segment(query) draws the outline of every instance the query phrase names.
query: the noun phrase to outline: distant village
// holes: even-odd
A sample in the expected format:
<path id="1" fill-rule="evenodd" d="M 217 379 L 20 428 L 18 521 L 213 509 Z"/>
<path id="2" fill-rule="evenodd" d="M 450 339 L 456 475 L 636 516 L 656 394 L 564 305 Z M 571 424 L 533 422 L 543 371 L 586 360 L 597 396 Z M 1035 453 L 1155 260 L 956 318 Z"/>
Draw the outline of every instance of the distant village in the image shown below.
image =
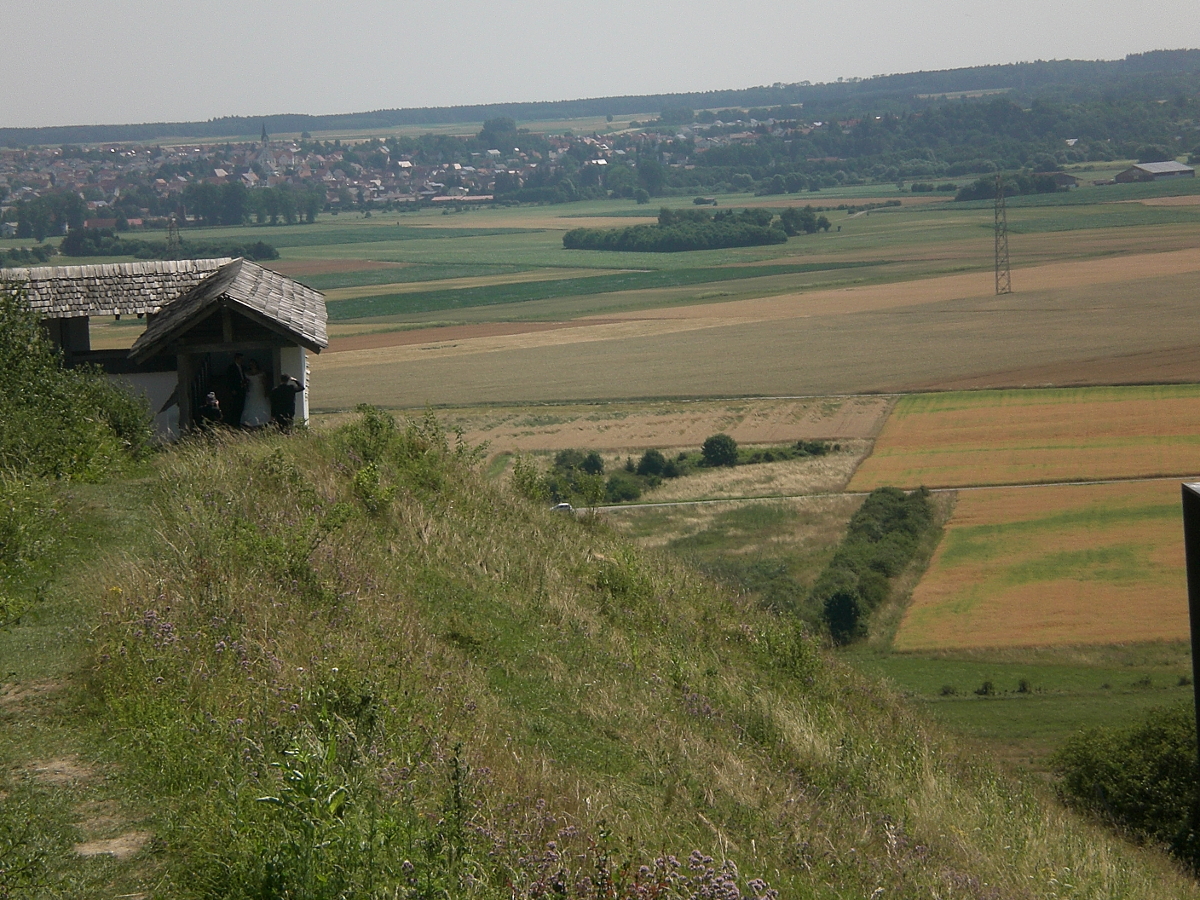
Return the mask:
<path id="1" fill-rule="evenodd" d="M 241 186 L 226 193 L 247 194 L 245 219 L 264 218 L 251 199 L 258 189 L 280 187 L 304 194 L 308 203 L 324 211 L 387 209 L 416 204 L 484 203 L 516 194 L 525 187 L 551 183 L 569 173 L 579 185 L 619 196 L 634 196 L 638 160 L 654 159 L 661 167 L 694 168 L 694 158 L 713 147 L 754 143 L 767 134 L 779 138 L 806 133 L 826 123 L 777 122 L 772 118 L 724 121 L 708 113 L 707 122 L 666 127 L 660 119 L 646 124 L 631 122 L 617 133 L 583 135 L 510 132 L 512 146 L 487 146 L 478 139 L 435 137 L 323 142 L 309 138 L 273 140 L 264 132 L 258 141 L 147 146 L 139 144 L 0 149 L 0 236 L 16 236 L 19 205 L 52 194 L 74 193 L 87 205 L 83 227 L 119 229 L 162 228 L 171 217 L 183 224 L 197 222 L 197 186 Z M 828 123 L 849 129 L 857 122 Z"/>
<path id="2" fill-rule="evenodd" d="M 651 121 L 609 121 L 607 129 L 587 134 L 533 132 L 504 117 L 488 119 L 476 135 L 427 134 L 324 141 L 307 134 L 274 141 L 264 130 L 257 141 L 155 144 L 138 143 L 0 148 L 0 237 L 43 238 L 81 228 L 120 231 L 194 225 L 312 221 L 317 214 L 443 205 L 452 210 L 492 202 L 549 202 L 616 197 L 648 202 L 653 195 L 753 190 L 760 194 L 794 193 L 841 185 L 914 182 L 912 191 L 935 188 L 920 178 L 959 178 L 1007 168 L 1046 176 L 1029 182 L 1019 192 L 1068 189 L 1078 183 L 1062 165 L 1115 158 L 1116 146 L 1109 140 L 1037 137 L 1022 145 L 979 136 L 990 106 L 980 103 L 901 116 L 890 114 L 821 121 L 804 120 L 800 105 L 769 109 L 665 110 Z M 1194 176 L 1194 169 L 1175 160 L 1165 147 L 1146 147 L 1158 155 L 1116 176 L 1119 182 Z M 979 199 L 992 183 L 987 178 L 974 187 L 947 182 L 935 189 L 958 192 L 957 199 Z M 955 140 L 946 139 L 947 116 L 959 116 Z M 1005 101 L 991 100 L 1019 117 L 1029 113 Z"/>

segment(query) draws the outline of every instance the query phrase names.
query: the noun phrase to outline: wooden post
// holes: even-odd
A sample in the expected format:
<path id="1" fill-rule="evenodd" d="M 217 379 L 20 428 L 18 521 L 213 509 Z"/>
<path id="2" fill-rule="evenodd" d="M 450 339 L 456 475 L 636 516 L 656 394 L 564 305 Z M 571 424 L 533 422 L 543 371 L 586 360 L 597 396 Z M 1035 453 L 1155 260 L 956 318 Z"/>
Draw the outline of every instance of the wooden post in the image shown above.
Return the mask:
<path id="1" fill-rule="evenodd" d="M 1182 488 L 1182 502 L 1189 611 L 1195 709 L 1197 721 L 1197 754 L 1200 762 L 1200 483 L 1183 483 Z"/>

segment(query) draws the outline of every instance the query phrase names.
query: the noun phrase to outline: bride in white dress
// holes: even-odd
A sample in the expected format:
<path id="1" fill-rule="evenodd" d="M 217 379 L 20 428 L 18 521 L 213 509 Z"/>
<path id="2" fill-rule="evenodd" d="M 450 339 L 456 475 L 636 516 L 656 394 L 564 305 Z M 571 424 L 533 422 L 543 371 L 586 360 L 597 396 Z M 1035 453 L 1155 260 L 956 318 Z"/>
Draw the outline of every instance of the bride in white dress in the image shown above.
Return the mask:
<path id="1" fill-rule="evenodd" d="M 241 421 L 241 426 L 251 428 L 267 426 L 271 420 L 270 404 L 266 388 L 266 376 L 255 359 L 250 359 L 246 371 L 247 391 Z"/>

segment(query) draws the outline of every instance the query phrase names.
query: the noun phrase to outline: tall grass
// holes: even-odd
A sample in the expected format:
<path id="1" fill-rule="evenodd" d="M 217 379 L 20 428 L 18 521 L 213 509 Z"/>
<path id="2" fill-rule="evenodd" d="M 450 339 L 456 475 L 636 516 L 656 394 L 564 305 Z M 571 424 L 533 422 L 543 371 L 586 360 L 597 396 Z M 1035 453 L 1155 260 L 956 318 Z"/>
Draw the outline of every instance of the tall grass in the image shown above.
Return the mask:
<path id="1" fill-rule="evenodd" d="M 157 801 L 164 895 L 176 897 L 764 897 L 773 889 L 788 897 L 1156 897 L 1197 893 L 1164 862 L 1126 847 L 955 750 L 880 686 L 827 659 L 801 629 L 755 605 L 728 597 L 667 558 L 641 554 L 597 523 L 560 516 L 500 492 L 475 472 L 476 455 L 430 420 L 406 424 L 371 409 L 331 435 L 227 436 L 185 444 L 161 459 L 149 507 L 157 540 L 130 553 L 106 579 L 90 662 L 86 706 L 126 776 Z"/>

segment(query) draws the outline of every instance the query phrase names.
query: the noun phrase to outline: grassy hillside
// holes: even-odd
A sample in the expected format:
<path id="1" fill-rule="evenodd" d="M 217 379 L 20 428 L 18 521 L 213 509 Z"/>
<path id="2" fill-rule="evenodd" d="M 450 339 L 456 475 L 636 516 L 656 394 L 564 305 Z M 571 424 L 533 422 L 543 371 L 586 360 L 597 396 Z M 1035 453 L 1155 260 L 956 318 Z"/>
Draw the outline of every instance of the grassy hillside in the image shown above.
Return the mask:
<path id="1" fill-rule="evenodd" d="M 788 622 L 725 594 L 668 558 L 639 552 L 599 523 L 552 513 L 500 492 L 475 472 L 475 456 L 430 421 L 400 425 L 373 412 L 336 432 L 225 438 L 186 444 L 162 455 L 141 482 L 77 488 L 61 501 L 74 512 L 74 549 L 33 613 L 0 639 L 4 686 L 0 699 L 0 897 L 129 895 L 184 897 L 758 897 L 1085 898 L 1194 896 L 1200 893 L 1158 855 L 1125 846 L 956 747 L 879 685 L 830 660 Z"/>

